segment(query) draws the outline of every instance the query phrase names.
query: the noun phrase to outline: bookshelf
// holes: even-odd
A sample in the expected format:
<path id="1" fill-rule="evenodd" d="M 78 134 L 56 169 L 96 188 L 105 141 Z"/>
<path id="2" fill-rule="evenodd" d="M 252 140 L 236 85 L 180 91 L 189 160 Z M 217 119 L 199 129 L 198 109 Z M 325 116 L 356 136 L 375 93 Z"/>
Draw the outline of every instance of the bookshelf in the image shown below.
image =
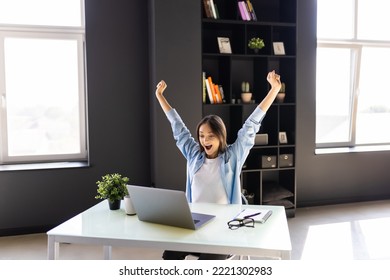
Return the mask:
<path id="1" fill-rule="evenodd" d="M 216 114 L 224 119 L 228 132 L 228 142 L 232 143 L 236 138 L 237 132 L 245 120 L 268 92 L 269 86 L 266 77 L 268 72 L 275 69 L 281 76 L 283 81 L 286 85 L 286 95 L 283 103 L 275 102 L 268 111 L 258 134 L 268 134 L 268 145 L 255 145 L 248 157 L 241 174 L 242 187 L 250 194 L 253 204 L 276 204 L 285 206 L 287 215 L 291 217 L 295 215 L 296 195 L 295 153 L 296 107 L 296 0 L 251 0 L 256 20 L 244 20 L 238 7 L 238 0 L 212 0 L 218 18 L 211 16 L 204 7 L 211 0 L 202 0 L 202 33 L 201 37 L 202 45 L 202 75 L 212 78 L 213 82 L 222 87 L 224 94 L 224 102 L 211 104 L 209 98 L 203 94 L 202 101 L 202 115 Z M 250 82 L 253 103 L 241 103 L 241 84 L 244 80 Z M 256 53 L 248 47 L 248 41 L 253 37 L 258 37 L 264 40 L 266 46 Z M 217 37 L 229 38 L 231 53 L 220 53 Z M 274 53 L 273 42 L 283 42 L 285 54 L 280 56 Z M 287 139 L 287 143 L 279 143 L 280 131 Z M 267 168 L 267 159 L 271 164 L 271 168 Z"/>

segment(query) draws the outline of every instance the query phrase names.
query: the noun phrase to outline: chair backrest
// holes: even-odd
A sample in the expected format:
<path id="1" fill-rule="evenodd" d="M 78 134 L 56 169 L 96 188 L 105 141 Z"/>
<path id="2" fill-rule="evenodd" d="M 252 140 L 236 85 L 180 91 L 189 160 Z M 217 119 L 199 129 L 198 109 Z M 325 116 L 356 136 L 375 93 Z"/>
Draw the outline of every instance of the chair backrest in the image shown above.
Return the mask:
<path id="1" fill-rule="evenodd" d="M 199 254 L 194 253 L 192 254 L 191 254 L 185 258 L 186 260 L 191 258 L 198 259 L 199 255 Z M 242 203 L 243 204 L 247 205 L 249 204 L 247 199 L 243 193 L 241 193 Z M 225 259 L 227 260 L 231 260 L 235 258 L 237 256 L 233 254 L 231 254 Z M 240 255 L 239 258 L 240 260 L 244 259 L 244 256 Z M 250 260 L 250 256 L 246 256 L 248 260 Z"/>
<path id="2" fill-rule="evenodd" d="M 241 193 L 242 203 L 243 204 L 248 205 L 249 204 L 247 199 L 243 193 Z"/>

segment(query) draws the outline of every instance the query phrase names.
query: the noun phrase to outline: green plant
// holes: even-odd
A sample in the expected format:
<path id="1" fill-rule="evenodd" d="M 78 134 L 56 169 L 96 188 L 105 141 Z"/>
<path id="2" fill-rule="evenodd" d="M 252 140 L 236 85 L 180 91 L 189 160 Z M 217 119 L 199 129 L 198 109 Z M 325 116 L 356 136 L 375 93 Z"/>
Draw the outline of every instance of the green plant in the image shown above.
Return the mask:
<path id="1" fill-rule="evenodd" d="M 251 49 L 261 49 L 266 46 L 265 45 L 265 44 L 263 40 L 263 39 L 256 37 L 252 38 L 251 38 L 248 43 L 248 47 Z"/>
<path id="2" fill-rule="evenodd" d="M 243 81 L 241 85 L 241 88 L 242 92 L 250 92 L 250 86 L 249 82 Z"/>
<path id="3" fill-rule="evenodd" d="M 107 174 L 103 176 L 101 180 L 96 182 L 97 186 L 98 186 L 97 191 L 98 194 L 94 197 L 97 199 L 107 199 L 111 202 L 123 199 L 124 196 L 128 195 L 128 193 L 126 185 L 129 180 L 129 177 L 124 177 L 116 172 L 112 174 Z"/>

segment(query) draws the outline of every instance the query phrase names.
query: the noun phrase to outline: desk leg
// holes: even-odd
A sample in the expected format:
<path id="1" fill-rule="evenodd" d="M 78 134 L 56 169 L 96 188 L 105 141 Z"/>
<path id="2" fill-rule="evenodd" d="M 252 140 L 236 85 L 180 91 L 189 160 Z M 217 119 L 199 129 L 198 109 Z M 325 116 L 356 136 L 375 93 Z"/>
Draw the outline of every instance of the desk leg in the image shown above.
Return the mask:
<path id="1" fill-rule="evenodd" d="M 290 260 L 291 258 L 291 252 L 289 251 L 282 251 L 281 254 L 281 260 Z"/>
<path id="2" fill-rule="evenodd" d="M 104 255 L 104 259 L 107 260 L 111 260 L 112 258 L 112 246 L 105 246 L 103 247 Z"/>
<path id="3" fill-rule="evenodd" d="M 59 243 L 55 241 L 55 237 L 49 235 L 48 238 L 48 256 L 47 254 L 48 260 L 54 260 L 59 258 Z"/>

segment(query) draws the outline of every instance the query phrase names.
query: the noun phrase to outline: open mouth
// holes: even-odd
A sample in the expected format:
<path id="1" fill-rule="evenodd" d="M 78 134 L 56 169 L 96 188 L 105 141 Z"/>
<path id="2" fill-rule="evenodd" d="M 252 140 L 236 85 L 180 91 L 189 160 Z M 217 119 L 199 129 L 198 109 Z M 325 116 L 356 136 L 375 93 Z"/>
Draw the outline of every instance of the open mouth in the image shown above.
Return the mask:
<path id="1" fill-rule="evenodd" d="M 208 146 L 204 146 L 207 151 L 209 151 L 212 147 L 212 145 L 206 145 Z"/>

